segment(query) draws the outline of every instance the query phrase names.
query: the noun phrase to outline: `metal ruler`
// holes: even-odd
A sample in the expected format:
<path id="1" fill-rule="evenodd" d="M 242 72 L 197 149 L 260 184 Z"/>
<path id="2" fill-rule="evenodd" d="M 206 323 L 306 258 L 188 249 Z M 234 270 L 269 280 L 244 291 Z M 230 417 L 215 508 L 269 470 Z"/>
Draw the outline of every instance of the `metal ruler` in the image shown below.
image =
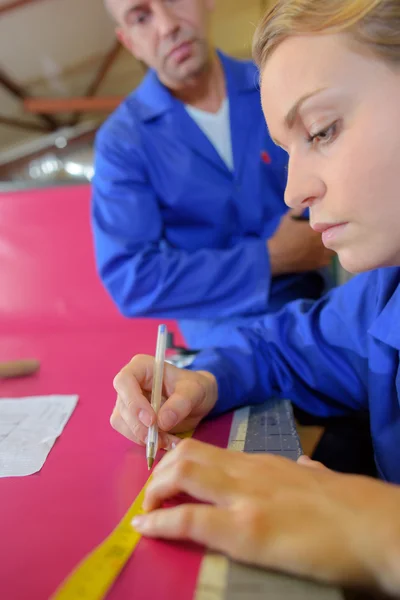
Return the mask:
<path id="1" fill-rule="evenodd" d="M 203 559 L 198 579 L 195 600 L 343 600 L 344 596 L 340 590 L 294 577 L 242 565 L 216 553 L 208 552 Z M 302 454 L 301 444 L 297 433 L 290 401 L 282 400 L 270 400 L 264 404 L 240 409 L 235 412 L 233 419 L 228 446 L 232 450 L 253 453 L 271 453 L 295 460 Z"/>

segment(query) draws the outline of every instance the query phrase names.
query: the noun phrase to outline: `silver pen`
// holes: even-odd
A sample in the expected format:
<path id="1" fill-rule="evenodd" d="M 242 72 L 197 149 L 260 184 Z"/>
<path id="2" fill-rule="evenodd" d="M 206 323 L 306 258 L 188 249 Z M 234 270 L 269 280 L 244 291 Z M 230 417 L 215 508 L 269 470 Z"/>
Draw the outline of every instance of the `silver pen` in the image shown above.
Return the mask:
<path id="1" fill-rule="evenodd" d="M 163 377 L 166 347 L 167 341 L 167 326 L 162 324 L 158 326 L 158 331 L 154 369 L 153 376 L 153 383 L 151 397 L 151 405 L 157 417 L 157 415 L 161 405 Z M 157 453 L 158 445 L 158 431 L 157 418 L 153 425 L 150 426 L 147 438 L 146 449 L 146 454 L 148 469 L 152 468 Z"/>

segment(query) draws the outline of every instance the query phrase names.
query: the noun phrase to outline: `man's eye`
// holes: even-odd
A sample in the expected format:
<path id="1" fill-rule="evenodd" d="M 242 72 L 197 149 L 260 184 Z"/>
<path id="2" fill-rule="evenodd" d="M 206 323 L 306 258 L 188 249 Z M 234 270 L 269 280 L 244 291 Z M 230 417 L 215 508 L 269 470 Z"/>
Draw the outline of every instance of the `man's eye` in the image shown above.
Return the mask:
<path id="1" fill-rule="evenodd" d="M 136 11 L 131 11 L 128 15 L 126 20 L 126 24 L 129 26 L 133 26 L 145 24 L 148 20 L 150 15 L 148 11 L 138 11 L 134 10 Z"/>
<path id="2" fill-rule="evenodd" d="M 143 24 L 147 21 L 149 16 L 148 13 L 140 13 L 136 16 L 135 23 L 136 24 Z"/>

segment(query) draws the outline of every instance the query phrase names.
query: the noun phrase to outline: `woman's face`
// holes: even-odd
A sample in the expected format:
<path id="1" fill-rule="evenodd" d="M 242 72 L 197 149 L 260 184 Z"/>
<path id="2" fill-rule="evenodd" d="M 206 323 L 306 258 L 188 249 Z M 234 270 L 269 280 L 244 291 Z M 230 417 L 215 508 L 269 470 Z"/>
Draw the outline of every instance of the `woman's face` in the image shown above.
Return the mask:
<path id="1" fill-rule="evenodd" d="M 285 201 L 291 207 L 310 207 L 310 221 L 313 228 L 321 232 L 325 246 L 337 252 L 344 268 L 352 272 L 358 272 L 383 266 L 400 265 L 400 67 L 393 67 L 351 44 L 346 34 L 297 36 L 282 42 L 267 61 L 262 73 L 261 93 L 263 109 L 271 135 L 289 154 L 289 170 Z"/>

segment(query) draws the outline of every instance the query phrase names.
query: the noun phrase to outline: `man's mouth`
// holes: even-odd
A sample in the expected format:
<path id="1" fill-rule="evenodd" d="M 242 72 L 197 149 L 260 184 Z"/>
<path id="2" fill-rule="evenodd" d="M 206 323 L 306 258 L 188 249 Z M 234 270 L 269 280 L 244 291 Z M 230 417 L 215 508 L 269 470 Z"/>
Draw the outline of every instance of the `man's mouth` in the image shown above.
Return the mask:
<path id="1" fill-rule="evenodd" d="M 174 59 L 178 64 L 182 62 L 191 56 L 192 52 L 192 41 L 185 41 L 176 46 L 169 52 L 168 57 Z"/>

